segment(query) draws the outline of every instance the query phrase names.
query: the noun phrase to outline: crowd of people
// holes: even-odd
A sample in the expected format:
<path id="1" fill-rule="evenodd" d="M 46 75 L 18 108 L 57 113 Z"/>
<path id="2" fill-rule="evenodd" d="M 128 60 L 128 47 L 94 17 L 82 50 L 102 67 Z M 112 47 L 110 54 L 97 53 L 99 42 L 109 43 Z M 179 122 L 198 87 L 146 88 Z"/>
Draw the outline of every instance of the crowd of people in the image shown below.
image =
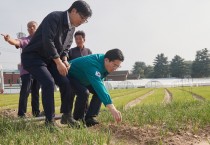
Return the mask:
<path id="1" fill-rule="evenodd" d="M 49 14 L 45 17 L 39 26 L 36 21 L 31 21 L 27 24 L 29 36 L 18 39 L 13 39 L 7 34 L 2 34 L 6 42 L 16 47 L 22 49 L 20 74 L 22 82 L 19 99 L 18 116 L 22 118 L 24 117 L 27 110 L 27 100 L 31 91 L 32 101 L 32 113 L 36 118 L 45 114 L 45 126 L 58 126 L 54 120 L 55 114 L 54 89 L 55 85 L 59 87 L 61 102 L 60 112 L 62 113 L 61 123 L 76 127 L 80 126 L 81 121 L 89 127 L 100 123 L 96 118 L 99 113 L 102 102 L 108 110 L 109 110 L 116 122 L 122 122 L 122 117 L 120 111 L 117 110 L 112 102 L 110 95 L 104 85 L 103 80 L 108 74 L 119 68 L 124 59 L 122 51 L 116 48 L 109 50 L 104 54 L 92 54 L 91 50 L 85 46 L 85 40 L 86 36 L 84 31 L 75 31 L 75 28 L 88 22 L 88 20 L 92 15 L 92 11 L 89 5 L 84 0 L 79 0 L 74 2 L 67 11 L 56 11 Z M 41 96 L 44 113 L 41 113 L 39 107 L 39 91 L 41 87 Z M 77 46 L 71 49 L 71 47 L 74 38 Z M 92 96 L 90 102 L 88 100 L 91 92 Z"/>

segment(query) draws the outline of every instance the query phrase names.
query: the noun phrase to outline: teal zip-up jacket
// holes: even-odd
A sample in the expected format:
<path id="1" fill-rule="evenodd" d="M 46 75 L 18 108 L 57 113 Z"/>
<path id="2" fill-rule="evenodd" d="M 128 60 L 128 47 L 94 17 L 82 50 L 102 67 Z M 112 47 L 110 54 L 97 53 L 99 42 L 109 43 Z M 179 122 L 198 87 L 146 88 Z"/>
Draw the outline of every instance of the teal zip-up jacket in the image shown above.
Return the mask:
<path id="1" fill-rule="evenodd" d="M 78 80 L 82 85 L 87 86 L 91 85 L 94 89 L 101 101 L 105 106 L 108 104 L 112 104 L 112 101 L 110 96 L 108 92 L 103 83 L 103 80 L 108 74 L 107 70 L 105 69 L 104 62 L 104 54 L 92 54 L 94 55 L 90 55 L 74 59 L 74 60 L 69 61 L 69 62 L 71 65 L 70 69 L 68 73 L 68 77 L 72 77 Z"/>

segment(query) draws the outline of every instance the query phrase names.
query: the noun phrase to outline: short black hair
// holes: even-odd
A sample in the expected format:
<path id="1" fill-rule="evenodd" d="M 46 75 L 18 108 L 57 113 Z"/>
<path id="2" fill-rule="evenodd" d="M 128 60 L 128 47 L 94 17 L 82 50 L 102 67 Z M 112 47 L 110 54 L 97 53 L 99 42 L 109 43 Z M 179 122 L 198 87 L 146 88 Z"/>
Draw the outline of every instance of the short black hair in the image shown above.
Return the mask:
<path id="1" fill-rule="evenodd" d="M 76 35 L 81 35 L 83 39 L 84 37 L 85 39 L 85 32 L 80 30 L 76 32 L 75 31 L 74 37 L 78 36 Z"/>
<path id="2" fill-rule="evenodd" d="M 79 13 L 85 17 L 87 18 L 92 16 L 92 11 L 90 7 L 85 1 L 81 0 L 78 0 L 74 2 L 68 10 L 68 12 L 71 12 L 74 7 L 77 11 Z"/>
<path id="3" fill-rule="evenodd" d="M 108 51 L 107 51 L 104 58 L 108 58 L 109 60 L 110 61 L 119 60 L 123 62 L 124 61 L 124 57 L 122 51 L 120 49 L 114 48 L 116 49 L 112 49 Z"/>

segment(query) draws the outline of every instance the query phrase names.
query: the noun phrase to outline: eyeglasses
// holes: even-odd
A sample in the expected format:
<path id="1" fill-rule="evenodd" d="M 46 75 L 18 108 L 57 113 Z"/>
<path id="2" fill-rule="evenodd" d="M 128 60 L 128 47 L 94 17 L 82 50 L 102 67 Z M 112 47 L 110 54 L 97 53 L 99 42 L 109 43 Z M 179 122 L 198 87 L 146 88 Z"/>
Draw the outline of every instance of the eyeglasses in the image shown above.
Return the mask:
<path id="1" fill-rule="evenodd" d="M 112 62 L 113 68 L 116 69 L 120 68 L 121 66 L 116 64 Z"/>
<path id="2" fill-rule="evenodd" d="M 84 16 L 80 13 L 78 13 L 83 22 L 83 23 L 87 23 L 88 22 L 87 17 Z"/>

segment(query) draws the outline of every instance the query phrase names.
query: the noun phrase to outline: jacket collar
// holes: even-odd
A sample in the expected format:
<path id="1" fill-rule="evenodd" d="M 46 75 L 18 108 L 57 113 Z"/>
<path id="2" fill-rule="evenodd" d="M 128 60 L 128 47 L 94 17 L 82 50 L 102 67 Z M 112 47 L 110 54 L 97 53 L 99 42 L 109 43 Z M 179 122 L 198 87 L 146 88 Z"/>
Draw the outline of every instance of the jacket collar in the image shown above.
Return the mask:
<path id="1" fill-rule="evenodd" d="M 69 18 L 69 12 L 68 11 L 64 11 L 64 24 L 69 27 L 69 29 L 75 28 L 74 27 L 73 25 L 72 27 L 72 25 Z"/>

